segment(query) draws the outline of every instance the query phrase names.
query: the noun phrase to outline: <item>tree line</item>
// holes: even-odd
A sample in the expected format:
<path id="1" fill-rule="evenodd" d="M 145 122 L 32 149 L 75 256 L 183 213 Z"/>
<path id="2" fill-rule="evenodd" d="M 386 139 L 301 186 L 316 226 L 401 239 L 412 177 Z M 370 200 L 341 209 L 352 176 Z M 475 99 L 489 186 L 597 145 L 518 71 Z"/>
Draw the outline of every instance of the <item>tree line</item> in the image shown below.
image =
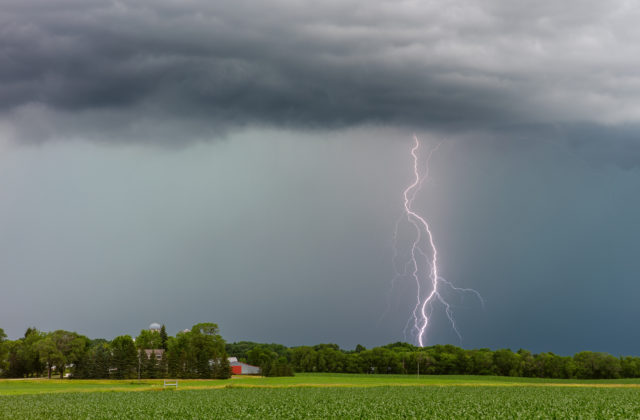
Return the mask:
<path id="1" fill-rule="evenodd" d="M 135 339 L 128 335 L 119 336 L 110 341 L 103 339 L 92 339 L 74 332 L 62 330 L 44 332 L 34 328 L 28 328 L 23 337 L 16 340 L 6 340 L 6 334 L 0 328 L 0 375 L 4 377 L 17 378 L 46 376 L 51 378 L 53 374 L 62 378 L 68 373 L 70 377 L 83 379 L 184 378 L 230 378 L 231 372 L 225 349 L 225 342 L 219 334 L 218 326 L 213 323 L 199 323 L 173 337 L 167 335 L 164 325 L 159 331 L 142 330 Z"/>
<path id="2" fill-rule="evenodd" d="M 514 352 L 509 349 L 464 349 L 451 345 L 438 345 L 422 348 L 400 342 L 369 349 L 359 345 L 353 350 L 345 350 L 334 344 L 321 344 L 310 346 L 287 347 L 283 345 L 248 342 L 225 343 L 216 324 L 202 323 L 169 337 L 164 326 L 158 331 L 142 330 L 135 339 L 128 335 L 119 336 L 110 341 L 103 339 L 91 339 L 77 333 L 63 330 L 44 332 L 31 327 L 18 340 L 7 340 L 4 331 L 0 328 L 0 376 L 16 378 L 71 374 L 75 378 L 116 378 L 120 379 L 143 378 L 229 378 L 231 373 L 227 356 L 233 356 L 244 362 L 260 367 L 264 376 L 284 376 L 299 372 L 364 373 L 381 374 L 488 375 L 578 379 L 640 378 L 640 357 L 629 356 L 615 357 L 607 353 L 584 351 L 571 356 L 561 356 L 550 352 L 534 354 L 523 349 Z"/>
<path id="3" fill-rule="evenodd" d="M 578 353 L 573 356 L 561 356 L 550 352 L 534 354 L 521 348 L 516 353 L 509 349 L 501 349 L 493 351 L 489 349 L 479 349 L 467 350 L 451 345 L 436 345 L 422 348 L 400 342 L 370 349 L 359 345 L 352 351 L 342 350 L 337 344 L 321 344 L 314 346 L 302 346 L 289 348 L 279 344 L 263 344 L 244 341 L 226 344 L 227 353 L 249 363 L 259 365 L 266 360 L 286 360 L 296 372 L 373 373 L 379 374 L 488 375 L 551 378 L 582 379 L 607 379 L 640 377 L 640 357 L 627 356 L 615 357 L 606 353 L 586 351 Z"/>

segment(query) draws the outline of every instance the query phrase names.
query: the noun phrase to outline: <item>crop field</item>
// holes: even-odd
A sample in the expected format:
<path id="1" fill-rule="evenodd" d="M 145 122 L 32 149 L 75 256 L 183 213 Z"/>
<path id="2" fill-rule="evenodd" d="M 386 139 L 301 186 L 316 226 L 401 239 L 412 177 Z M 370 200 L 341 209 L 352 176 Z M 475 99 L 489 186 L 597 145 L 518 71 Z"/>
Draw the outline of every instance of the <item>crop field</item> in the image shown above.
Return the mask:
<path id="1" fill-rule="evenodd" d="M 0 418 L 15 419 L 58 419 L 81 418 L 92 419 L 125 418 L 130 419 L 217 418 L 287 419 L 344 418 L 386 419 L 399 418 L 582 418 L 587 419 L 640 418 L 640 388 L 637 383 L 606 381 L 574 382 L 477 377 L 423 377 L 419 378 L 361 375 L 300 375 L 293 378 L 245 378 L 226 381 L 182 381 L 179 390 L 163 390 L 158 381 L 145 381 L 141 384 L 128 381 L 0 381 Z M 24 390 L 25 386 L 32 386 L 31 392 Z M 115 390 L 145 392 L 111 392 Z"/>

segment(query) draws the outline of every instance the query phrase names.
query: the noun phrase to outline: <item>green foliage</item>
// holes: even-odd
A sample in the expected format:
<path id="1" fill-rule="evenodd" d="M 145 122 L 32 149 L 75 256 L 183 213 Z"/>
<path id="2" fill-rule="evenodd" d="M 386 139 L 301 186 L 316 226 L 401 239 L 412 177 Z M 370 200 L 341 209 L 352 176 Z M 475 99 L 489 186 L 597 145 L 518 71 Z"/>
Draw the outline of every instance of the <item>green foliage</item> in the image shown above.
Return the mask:
<path id="1" fill-rule="evenodd" d="M 268 344 L 264 343 L 259 343 L 247 341 L 240 341 L 242 342 L 226 343 L 226 351 L 229 356 L 236 357 L 240 360 L 248 362 L 248 352 L 254 348 L 257 347 L 265 348 L 272 352 L 276 353 L 280 357 L 284 356 L 285 357 L 290 358 L 290 351 L 286 346 L 279 344 L 272 343 Z"/>
<path id="2" fill-rule="evenodd" d="M 218 326 L 213 323 L 202 323 L 194 325 L 191 332 L 179 333 L 175 338 L 167 336 L 164 325 L 160 332 L 142 330 L 135 343 L 129 335 L 116 337 L 112 342 L 102 339 L 91 340 L 74 332 L 59 330 L 49 333 L 43 333 L 34 328 L 28 328 L 23 338 L 13 341 L 6 341 L 3 330 L 0 341 L 0 375 L 7 377 L 41 376 L 44 371 L 50 379 L 54 369 L 62 379 L 67 366 L 72 366 L 72 377 L 88 379 L 112 378 L 117 379 L 137 378 L 139 373 L 142 378 L 151 378 L 172 376 L 182 378 L 230 378 L 230 369 L 225 350 L 225 342 L 219 334 Z M 167 348 L 159 360 L 146 357 L 145 349 L 160 349 Z"/>
<path id="3" fill-rule="evenodd" d="M 247 353 L 253 348 L 261 344 L 247 341 L 240 341 L 242 342 L 226 343 L 225 347 L 227 354 L 231 357 L 235 357 L 246 362 L 247 358 Z"/>
<path id="4" fill-rule="evenodd" d="M 48 378 L 51 379 L 52 371 L 54 366 L 59 366 L 64 363 L 64 358 L 63 354 L 59 351 L 51 335 L 50 335 L 36 343 L 35 349 L 37 350 L 40 360 L 44 362 L 47 367 L 48 374 Z"/>
<path id="5" fill-rule="evenodd" d="M 191 327 L 191 332 L 195 334 L 202 334 L 202 335 L 218 337 L 219 329 L 218 325 L 214 323 L 198 323 Z"/>
<path id="6" fill-rule="evenodd" d="M 328 372 L 398 374 L 402 373 L 447 375 L 456 374 L 517 376 L 549 378 L 570 378 L 597 379 L 627 377 L 640 377 L 640 357 L 631 357 L 617 358 L 604 353 L 583 352 L 571 357 L 556 355 L 552 353 L 542 353 L 534 355 L 522 349 L 515 353 L 508 349 L 501 349 L 494 352 L 489 349 L 466 350 L 450 345 L 437 345 L 424 348 L 420 348 L 404 343 L 396 343 L 368 350 L 360 348 L 353 352 L 337 351 L 334 345 L 303 346 L 290 349 L 290 361 L 297 372 Z"/>
<path id="7" fill-rule="evenodd" d="M 111 356 L 111 369 L 113 369 L 113 378 L 120 379 L 137 378 L 138 357 L 138 353 L 133 340 L 128 334 L 114 338 L 110 344 Z"/>
<path id="8" fill-rule="evenodd" d="M 138 349 L 162 349 L 162 341 L 160 332 L 147 330 L 146 329 L 140 331 L 139 335 L 135 338 L 135 344 Z"/>
<path id="9" fill-rule="evenodd" d="M 7 369 L 8 365 L 7 357 L 8 353 L 8 346 L 4 344 L 7 336 L 2 328 L 0 328 L 0 376 L 2 376 Z"/>
<path id="10" fill-rule="evenodd" d="M 256 346 L 247 353 L 247 359 L 248 363 L 257 366 L 259 366 L 263 375 L 272 377 L 281 376 L 293 376 L 293 369 L 286 356 L 280 356 L 275 352 L 271 350 L 269 346 L 265 345 L 263 346 Z"/>
<path id="11" fill-rule="evenodd" d="M 306 346 L 299 346 L 301 347 L 296 347 L 291 350 L 291 360 L 295 370 L 299 372 L 312 372 L 317 371 L 317 353 L 312 347 Z"/>
<path id="12" fill-rule="evenodd" d="M 168 339 L 168 335 L 167 335 L 165 326 L 164 323 L 161 327 L 160 334 L 160 348 L 164 350 L 167 350 Z"/>
<path id="13" fill-rule="evenodd" d="M 275 377 L 294 376 L 293 370 L 291 366 L 285 357 L 280 357 L 276 360 L 272 360 L 267 370 L 263 370 L 263 375 L 271 377 Z"/>
<path id="14" fill-rule="evenodd" d="M 270 351 L 267 347 L 263 346 L 257 346 L 250 350 L 247 354 L 247 363 L 255 366 L 259 366 L 263 372 L 267 372 L 269 369 L 272 362 L 278 357 L 277 353 Z"/>
<path id="15" fill-rule="evenodd" d="M 168 370 L 167 351 L 165 350 L 162 354 L 161 358 L 159 361 L 157 369 L 157 374 L 158 378 L 167 378 Z"/>
<path id="16" fill-rule="evenodd" d="M 77 333 L 63 330 L 58 330 L 51 333 L 51 337 L 55 345 L 55 346 L 62 356 L 62 358 L 56 370 L 62 379 L 65 371 L 65 366 L 69 364 L 73 365 L 81 359 L 85 351 L 85 348 L 89 341 L 86 337 L 78 335 Z"/>
<path id="17" fill-rule="evenodd" d="M 218 333 L 218 325 L 211 323 L 201 323 L 193 326 L 190 332 L 179 332 L 175 338 L 168 340 L 168 356 L 167 360 L 169 376 L 177 378 L 198 378 L 202 379 L 213 378 L 229 378 L 231 374 L 225 348 L 225 342 Z"/>
<path id="18" fill-rule="evenodd" d="M 213 378 L 220 379 L 227 379 L 231 377 L 231 369 L 230 364 L 228 359 L 225 354 L 225 356 L 215 359 L 214 361 L 212 373 Z"/>
<path id="19" fill-rule="evenodd" d="M 576 375 L 579 378 L 590 378 L 599 379 L 620 378 L 621 369 L 621 360 L 605 353 L 591 352 L 587 351 L 585 352 L 580 352 L 574 356 L 575 363 Z"/>
<path id="20" fill-rule="evenodd" d="M 72 366 L 72 376 L 78 378 L 137 378 L 139 373 L 142 378 L 163 377 L 205 379 L 231 377 L 227 354 L 262 368 L 263 375 L 289 375 L 292 371 L 303 372 L 449 375 L 456 374 L 516 376 L 560 379 L 565 378 L 598 379 L 640 377 L 640 357 L 627 356 L 618 358 L 605 353 L 581 352 L 572 357 L 546 353 L 533 354 L 523 348 L 514 353 L 509 349 L 496 350 L 482 349 L 467 350 L 451 345 L 439 345 L 423 348 L 400 342 L 370 349 L 358 345 L 354 351 L 345 351 L 336 344 L 322 344 L 289 348 L 279 344 L 262 344 L 248 341 L 226 344 L 220 335 L 218 325 L 213 323 L 200 323 L 174 337 L 168 336 L 164 327 L 158 332 L 142 330 L 135 343 L 129 336 L 116 337 L 112 342 L 102 339 L 91 340 L 74 332 L 59 330 L 46 334 L 32 327 L 27 329 L 24 336 L 17 340 L 8 340 L 0 328 L 0 374 L 5 377 L 40 377 L 44 372 L 50 377 L 54 369 L 62 377 L 67 366 Z M 139 350 L 167 348 L 161 358 L 153 363 L 146 357 L 139 356 Z"/>
<path id="21" fill-rule="evenodd" d="M 44 338 L 45 334 L 31 327 L 26 330 L 24 337 L 14 341 L 9 341 L 5 343 L 8 352 L 6 361 L 7 369 L 4 374 L 6 377 L 21 377 L 40 376 L 44 369 L 44 362 L 41 361 L 39 352 L 36 346 L 38 342 Z"/>
<path id="22" fill-rule="evenodd" d="M 158 377 L 159 371 L 159 365 L 157 356 L 154 350 L 148 355 L 144 350 L 141 350 L 139 354 L 141 361 L 140 365 L 141 367 L 141 377 L 144 378 L 154 379 Z"/>
<path id="23" fill-rule="evenodd" d="M 106 340 L 94 340 L 89 343 L 87 350 L 84 354 L 76 363 L 73 372 L 73 377 L 80 379 L 98 379 L 109 378 L 109 370 L 111 366 L 111 362 L 112 358 L 111 351 L 109 344 Z"/>
<path id="24" fill-rule="evenodd" d="M 621 369 L 621 376 L 625 378 L 629 378 L 640 377 L 640 358 L 636 357 L 624 356 L 626 357 L 621 357 L 620 361 Z"/>
<path id="25" fill-rule="evenodd" d="M 510 349 L 502 349 L 494 352 L 493 355 L 493 364 L 496 374 L 503 376 L 521 376 L 521 366 L 520 359 L 517 354 L 513 353 Z"/>

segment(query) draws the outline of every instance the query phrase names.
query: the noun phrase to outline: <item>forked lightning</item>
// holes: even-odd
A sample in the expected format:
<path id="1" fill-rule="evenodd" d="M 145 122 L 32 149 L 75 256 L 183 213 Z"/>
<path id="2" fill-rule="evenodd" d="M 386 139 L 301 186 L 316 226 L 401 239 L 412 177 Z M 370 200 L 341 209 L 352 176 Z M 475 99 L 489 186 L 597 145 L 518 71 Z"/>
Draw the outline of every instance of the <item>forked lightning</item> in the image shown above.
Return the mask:
<path id="1" fill-rule="evenodd" d="M 458 288 L 440 276 L 438 268 L 438 252 L 430 226 L 426 219 L 413 209 L 413 202 L 424 181 L 428 176 L 428 169 L 429 161 L 439 145 L 431 149 L 426 160 L 426 166 L 424 174 L 420 175 L 418 152 L 420 145 L 418 138 L 414 135 L 414 145 L 410 152 L 413 158 L 413 181 L 403 192 L 404 214 L 408 223 L 414 228 L 415 233 L 408 256 L 409 260 L 405 262 L 404 267 L 408 267 L 416 286 L 416 302 L 407 325 L 413 320 L 413 330 L 416 335 L 418 345 L 424 347 L 434 302 L 439 302 L 444 306 L 445 312 L 456 334 L 461 338 L 454 319 L 451 306 L 443 297 L 440 291 L 442 286 L 448 286 L 454 291 L 474 293 L 483 305 L 483 300 L 479 293 L 472 289 Z M 394 235 L 397 245 L 398 237 L 398 223 Z M 397 250 L 393 250 L 397 256 Z M 396 277 L 403 275 L 399 273 Z"/>

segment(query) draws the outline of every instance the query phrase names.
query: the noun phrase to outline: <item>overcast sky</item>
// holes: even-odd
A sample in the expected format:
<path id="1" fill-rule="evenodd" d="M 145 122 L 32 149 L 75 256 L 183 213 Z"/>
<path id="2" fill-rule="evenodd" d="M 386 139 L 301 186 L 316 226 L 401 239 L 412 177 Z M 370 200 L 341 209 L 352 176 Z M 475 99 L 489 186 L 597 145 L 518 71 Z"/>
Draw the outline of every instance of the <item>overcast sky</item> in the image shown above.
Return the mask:
<path id="1" fill-rule="evenodd" d="M 441 144 L 431 160 L 430 177 L 417 196 L 414 207 L 430 221 L 439 250 L 441 274 L 458 286 L 477 289 L 487 301 L 484 308 L 470 296 L 450 295 L 462 340 L 455 335 L 441 311 L 434 312 L 426 343 L 570 353 L 586 349 L 638 355 L 640 340 L 635 323 L 640 316 L 640 222 L 640 8 L 634 1 L 355 1 L 189 1 L 0 0 L 0 326 L 14 339 L 32 325 L 44 330 L 69 329 L 97 338 L 137 333 L 152 322 L 165 323 L 172 334 L 197 322 L 218 322 L 227 341 L 247 339 L 295 345 L 335 342 L 347 348 L 415 339 L 402 333 L 416 298 L 409 279 L 400 279 L 391 290 L 394 224 L 402 212 L 402 190 L 412 182 L 411 137 L 416 132 L 426 149 Z"/>

